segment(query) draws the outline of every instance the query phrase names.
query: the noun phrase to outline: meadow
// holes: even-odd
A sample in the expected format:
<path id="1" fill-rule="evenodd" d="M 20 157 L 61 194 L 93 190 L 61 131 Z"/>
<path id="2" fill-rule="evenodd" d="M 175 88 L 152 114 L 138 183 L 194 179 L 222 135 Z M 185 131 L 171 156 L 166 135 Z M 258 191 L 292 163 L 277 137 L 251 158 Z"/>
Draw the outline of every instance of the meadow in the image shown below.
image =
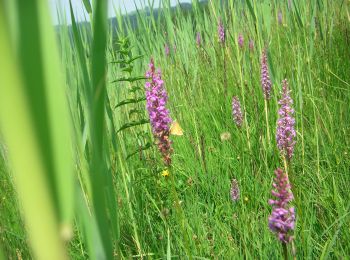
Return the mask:
<path id="1" fill-rule="evenodd" d="M 350 26 L 349 1 L 341 0 L 280 1 L 276 0 L 237 0 L 200 2 L 193 0 L 191 9 L 173 8 L 164 0 L 155 15 L 151 0 L 143 3 L 149 9 L 137 8 L 132 21 L 115 8 L 116 22 L 111 23 L 107 16 L 107 1 L 82 0 L 91 23 L 78 23 L 71 6 L 71 22 L 61 8 L 57 9 L 60 25 L 53 27 L 47 1 L 0 1 L 0 259 L 292 259 L 348 259 L 350 255 L 350 73 Z"/>

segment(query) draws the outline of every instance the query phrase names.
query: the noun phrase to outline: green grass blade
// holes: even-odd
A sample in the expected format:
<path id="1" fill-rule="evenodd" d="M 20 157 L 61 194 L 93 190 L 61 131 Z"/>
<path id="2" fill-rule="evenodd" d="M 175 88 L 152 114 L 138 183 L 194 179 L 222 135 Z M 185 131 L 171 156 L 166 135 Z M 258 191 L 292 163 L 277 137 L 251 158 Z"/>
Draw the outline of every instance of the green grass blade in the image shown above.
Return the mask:
<path id="1" fill-rule="evenodd" d="M 52 153 L 54 169 L 55 169 L 55 184 L 57 188 L 59 208 L 62 228 L 67 229 L 72 229 L 71 224 L 74 212 L 74 207 L 73 162 L 72 142 L 71 133 L 72 135 L 71 120 L 69 116 L 65 85 L 61 68 L 56 41 L 56 37 L 50 21 L 48 5 L 42 2 L 38 5 L 39 9 L 40 25 L 42 37 L 40 42 L 45 79 L 45 90 L 47 103 L 48 117 L 48 121 L 50 132 L 50 141 L 53 152 Z"/>
<path id="2" fill-rule="evenodd" d="M 107 259 L 112 259 L 112 245 L 110 237 L 111 234 L 108 222 L 106 190 L 104 189 L 108 186 L 107 181 L 107 176 L 108 172 L 105 158 L 106 152 L 104 145 L 104 141 L 106 132 L 105 111 L 106 97 L 107 93 L 106 88 L 106 73 L 107 65 L 106 56 L 107 34 L 107 1 L 105 0 L 100 1 L 95 1 L 94 7 L 93 26 L 92 61 L 92 109 L 90 127 L 92 131 L 92 144 L 93 146 L 91 166 L 91 174 L 94 212 L 96 216 L 98 226 L 102 239 L 103 245 Z"/>
<path id="3" fill-rule="evenodd" d="M 92 10 L 91 5 L 89 0 L 82 0 L 85 8 L 88 14 L 91 14 L 92 12 Z"/>
<path id="4" fill-rule="evenodd" d="M 66 259 L 65 251 L 62 242 L 59 237 L 58 230 L 58 225 L 52 200 L 47 183 L 47 170 L 40 149 L 40 142 L 36 132 L 37 128 L 30 114 L 28 98 L 24 90 L 25 86 L 21 80 L 20 67 L 15 63 L 16 59 L 9 41 L 10 37 L 7 31 L 4 16 L 3 2 L 1 0 L 0 5 L 0 51 L 3 55 L 0 61 L 0 90 L 2 94 L 0 97 L 0 123 L 2 131 L 10 153 L 14 179 L 17 191 L 22 207 L 30 243 L 32 247 L 34 255 L 37 259 Z M 42 220 L 45 215 L 45 221 Z"/>

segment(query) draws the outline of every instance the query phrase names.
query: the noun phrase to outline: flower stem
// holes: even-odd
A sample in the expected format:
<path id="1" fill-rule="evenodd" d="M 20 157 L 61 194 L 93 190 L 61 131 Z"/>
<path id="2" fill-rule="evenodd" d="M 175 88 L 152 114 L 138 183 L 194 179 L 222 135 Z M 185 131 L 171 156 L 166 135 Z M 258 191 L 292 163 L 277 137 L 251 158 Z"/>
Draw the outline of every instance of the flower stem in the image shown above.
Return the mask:
<path id="1" fill-rule="evenodd" d="M 288 260 L 288 253 L 287 244 L 286 243 L 282 243 L 283 253 L 284 260 Z"/>
<path id="2" fill-rule="evenodd" d="M 222 50 L 223 56 L 223 64 L 224 68 L 223 70 L 224 76 L 223 74 L 224 78 L 223 77 L 224 81 L 224 95 L 226 98 L 227 94 L 227 88 L 228 90 L 227 83 L 227 77 L 226 70 L 227 70 L 226 66 L 227 68 L 225 51 L 226 49 L 225 44 L 223 44 L 223 52 Z"/>
<path id="3" fill-rule="evenodd" d="M 294 241 L 291 242 L 292 246 L 292 250 L 293 260 L 296 260 L 296 251 Z"/>
<path id="4" fill-rule="evenodd" d="M 269 121 L 268 118 L 268 103 L 266 99 L 264 100 L 265 106 L 264 105 L 265 111 L 265 117 L 266 121 L 267 133 L 267 137 L 269 146 L 269 148 L 271 144 L 270 143 L 271 138 L 270 135 Z"/>
<path id="5" fill-rule="evenodd" d="M 283 160 L 285 172 L 288 176 L 289 171 L 288 173 L 288 164 L 285 156 L 283 156 Z"/>
<path id="6" fill-rule="evenodd" d="M 188 235 L 185 229 L 185 220 L 183 211 L 181 207 L 180 202 L 178 195 L 176 191 L 176 187 L 174 175 L 172 174 L 171 167 L 169 167 L 169 174 L 171 181 L 171 186 L 172 196 L 174 200 L 176 214 L 176 218 L 180 226 L 184 242 L 186 253 L 188 258 L 191 259 L 192 259 L 191 252 L 189 246 L 190 246 L 190 242 L 188 236 Z"/>

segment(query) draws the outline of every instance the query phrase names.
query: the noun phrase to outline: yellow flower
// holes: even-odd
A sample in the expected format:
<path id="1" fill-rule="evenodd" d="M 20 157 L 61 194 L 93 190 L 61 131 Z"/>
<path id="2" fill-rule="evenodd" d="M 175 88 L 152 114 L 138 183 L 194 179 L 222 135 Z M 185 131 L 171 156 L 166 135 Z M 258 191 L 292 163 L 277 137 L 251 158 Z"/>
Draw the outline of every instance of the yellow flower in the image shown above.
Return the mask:
<path id="1" fill-rule="evenodd" d="M 249 201 L 249 198 L 248 197 L 244 197 L 244 201 L 247 202 Z"/>
<path id="2" fill-rule="evenodd" d="M 162 176 L 164 177 L 168 177 L 170 174 L 168 169 L 162 171 Z"/>

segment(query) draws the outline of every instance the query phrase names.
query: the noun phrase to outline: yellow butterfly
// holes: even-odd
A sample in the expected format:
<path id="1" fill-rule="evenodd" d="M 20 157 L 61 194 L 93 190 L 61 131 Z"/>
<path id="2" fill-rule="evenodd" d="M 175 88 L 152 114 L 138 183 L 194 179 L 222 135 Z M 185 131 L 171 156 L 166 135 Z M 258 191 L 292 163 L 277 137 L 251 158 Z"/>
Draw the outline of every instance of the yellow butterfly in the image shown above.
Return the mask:
<path id="1" fill-rule="evenodd" d="M 184 135 L 183 134 L 183 130 L 177 121 L 173 121 L 170 127 L 170 134 L 180 136 Z"/>

